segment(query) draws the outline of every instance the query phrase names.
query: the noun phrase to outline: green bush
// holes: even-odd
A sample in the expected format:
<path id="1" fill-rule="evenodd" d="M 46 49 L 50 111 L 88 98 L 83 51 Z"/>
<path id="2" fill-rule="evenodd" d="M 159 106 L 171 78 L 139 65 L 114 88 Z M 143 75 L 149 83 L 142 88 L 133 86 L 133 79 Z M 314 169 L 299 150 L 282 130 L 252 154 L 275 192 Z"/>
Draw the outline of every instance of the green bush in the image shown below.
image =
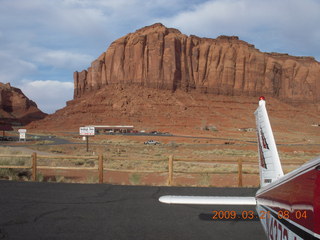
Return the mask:
<path id="1" fill-rule="evenodd" d="M 140 184 L 141 176 L 142 175 L 138 173 L 134 173 L 130 175 L 129 180 L 131 184 L 136 185 Z"/>

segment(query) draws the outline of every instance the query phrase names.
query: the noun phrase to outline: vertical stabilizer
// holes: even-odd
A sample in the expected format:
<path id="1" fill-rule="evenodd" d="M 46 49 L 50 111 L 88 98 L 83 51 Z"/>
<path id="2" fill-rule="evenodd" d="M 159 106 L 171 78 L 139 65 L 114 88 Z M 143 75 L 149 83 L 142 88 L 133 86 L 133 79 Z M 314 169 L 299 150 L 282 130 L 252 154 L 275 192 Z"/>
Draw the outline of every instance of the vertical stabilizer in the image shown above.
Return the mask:
<path id="1" fill-rule="evenodd" d="M 259 106 L 255 112 L 256 120 L 257 131 L 258 145 L 259 157 L 260 183 L 262 187 L 278 179 L 283 176 L 283 172 L 280 161 L 277 149 L 272 130 L 266 108 L 266 103 L 264 97 L 260 97 Z"/>

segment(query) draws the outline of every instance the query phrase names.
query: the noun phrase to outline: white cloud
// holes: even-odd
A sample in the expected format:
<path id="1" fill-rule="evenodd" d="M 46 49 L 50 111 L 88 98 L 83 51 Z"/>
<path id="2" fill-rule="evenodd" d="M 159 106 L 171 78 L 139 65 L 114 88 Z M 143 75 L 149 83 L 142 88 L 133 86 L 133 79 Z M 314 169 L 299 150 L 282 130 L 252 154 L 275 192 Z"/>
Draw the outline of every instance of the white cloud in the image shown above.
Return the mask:
<path id="1" fill-rule="evenodd" d="M 14 83 L 19 82 L 16 80 L 20 78 L 24 75 L 30 74 L 35 72 L 37 70 L 37 66 L 36 65 L 32 63 L 19 58 L 13 55 L 8 54 L 0 51 L 0 82 L 9 82 Z"/>
<path id="2" fill-rule="evenodd" d="M 257 0 L 211 0 L 186 11 L 181 12 L 174 16 L 169 18 L 163 18 L 159 20 L 178 28 L 184 33 L 210 37 L 216 37 L 220 35 L 238 35 L 242 39 L 248 41 L 264 51 L 274 51 L 287 52 L 291 54 L 314 56 L 320 60 L 320 49 L 318 45 L 320 33 L 320 28 L 317 26 L 320 21 L 320 2 L 315 0 L 307 0 L 303 1 L 297 0 L 271 0 L 267 1 Z"/>
<path id="3" fill-rule="evenodd" d="M 42 49 L 37 52 L 35 56 L 32 57 L 34 61 L 38 62 L 39 64 L 48 66 L 52 66 L 56 68 L 60 68 L 65 69 L 74 70 L 80 66 L 84 66 L 89 65 L 90 62 L 94 60 L 94 57 L 86 54 L 67 52 L 69 51 L 58 50 Z"/>
<path id="4" fill-rule="evenodd" d="M 63 108 L 65 106 L 65 102 L 73 98 L 73 82 L 62 82 L 54 80 L 38 80 L 36 81 L 23 81 L 22 85 L 17 85 L 23 92 L 27 97 L 36 102 L 39 108 L 43 111 L 47 113 L 52 113 L 59 109 Z"/>

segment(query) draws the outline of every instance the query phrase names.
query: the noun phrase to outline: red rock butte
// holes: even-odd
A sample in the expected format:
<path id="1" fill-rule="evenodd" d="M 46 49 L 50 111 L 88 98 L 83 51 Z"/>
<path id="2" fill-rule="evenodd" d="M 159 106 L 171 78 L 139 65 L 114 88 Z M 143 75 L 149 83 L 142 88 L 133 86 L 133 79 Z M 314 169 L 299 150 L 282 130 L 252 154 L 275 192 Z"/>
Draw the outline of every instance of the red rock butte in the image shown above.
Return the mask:
<path id="1" fill-rule="evenodd" d="M 43 113 L 42 111 L 38 109 L 36 103 L 27 98 L 19 88 L 12 87 L 9 83 L 5 84 L 0 82 L 0 124 L 24 125 L 29 123 L 35 120 L 43 119 L 47 114 Z"/>
<path id="2" fill-rule="evenodd" d="M 262 95 L 271 96 L 290 103 L 318 103 L 320 99 L 320 63 L 311 57 L 295 57 L 287 54 L 269 53 L 261 52 L 252 45 L 234 36 L 221 36 L 215 39 L 184 35 L 178 29 L 167 28 L 159 23 L 144 27 L 113 42 L 108 49 L 95 60 L 87 70 L 74 73 L 74 100 L 88 93 L 113 84 L 137 85 L 157 89 L 167 89 L 173 91 L 178 89 L 186 91 L 194 90 L 205 93 L 233 96 L 258 96 Z"/>

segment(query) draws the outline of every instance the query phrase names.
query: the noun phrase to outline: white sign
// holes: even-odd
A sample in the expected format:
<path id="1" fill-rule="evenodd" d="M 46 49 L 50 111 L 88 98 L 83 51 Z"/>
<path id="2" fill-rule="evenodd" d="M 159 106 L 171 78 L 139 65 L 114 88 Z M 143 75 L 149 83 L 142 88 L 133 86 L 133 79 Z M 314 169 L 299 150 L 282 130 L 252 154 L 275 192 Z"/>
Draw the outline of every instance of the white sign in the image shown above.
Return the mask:
<path id="1" fill-rule="evenodd" d="M 89 136 L 95 135 L 95 128 L 93 127 L 80 127 L 80 135 Z"/>
<path id="2" fill-rule="evenodd" d="M 26 134 L 22 132 L 20 132 L 19 135 L 20 141 L 22 139 L 26 139 Z"/>
<path id="3" fill-rule="evenodd" d="M 19 129 L 18 132 L 21 133 L 26 133 L 28 131 L 25 129 Z"/>

